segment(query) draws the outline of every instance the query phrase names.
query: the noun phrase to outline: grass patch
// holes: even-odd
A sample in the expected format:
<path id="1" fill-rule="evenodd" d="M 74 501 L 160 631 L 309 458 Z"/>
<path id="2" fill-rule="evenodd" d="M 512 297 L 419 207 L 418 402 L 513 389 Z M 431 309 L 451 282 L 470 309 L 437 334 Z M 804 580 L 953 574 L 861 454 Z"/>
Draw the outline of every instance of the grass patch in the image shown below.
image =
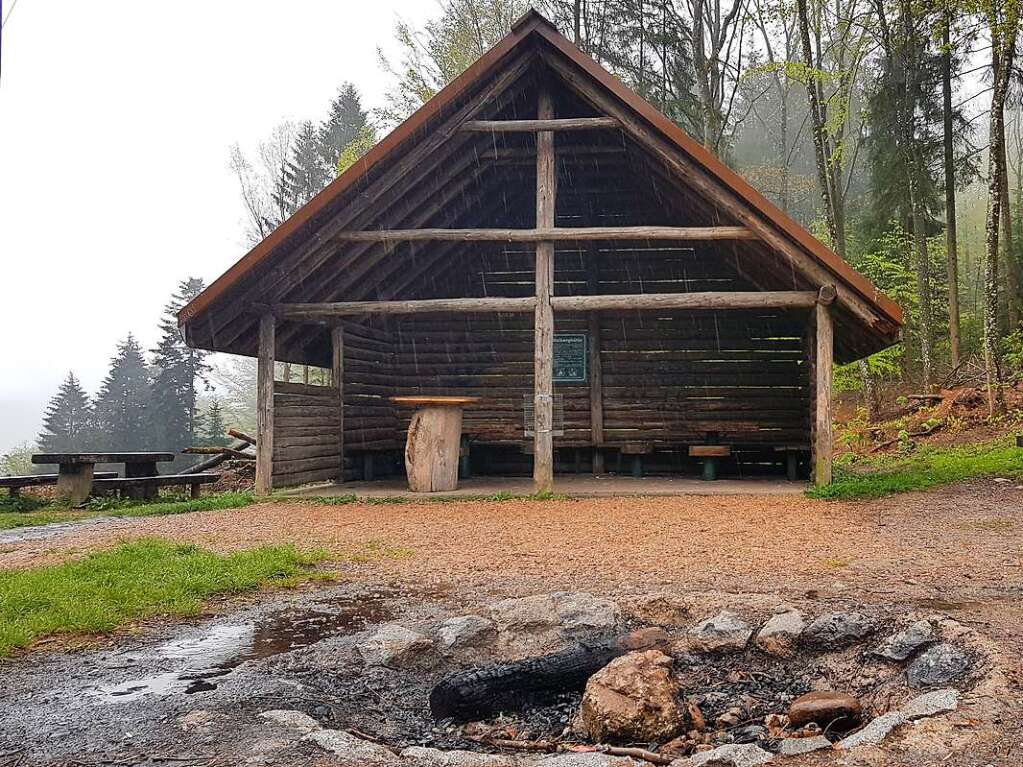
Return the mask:
<path id="1" fill-rule="evenodd" d="M 921 448 L 907 455 L 866 460 L 853 465 L 836 467 L 833 483 L 826 487 L 809 489 L 806 493 L 812 498 L 838 499 L 872 498 L 915 490 L 920 490 L 970 479 L 1000 476 L 1013 478 L 1023 476 L 1023 450 L 1004 438 L 993 442 L 960 447 L 940 448 Z"/>
<path id="2" fill-rule="evenodd" d="M 185 497 L 172 497 L 153 502 L 107 497 L 90 499 L 82 509 L 74 509 L 58 502 L 48 502 L 26 495 L 10 499 L 6 497 L 0 499 L 0 530 L 93 518 L 99 516 L 128 517 L 142 517 L 239 508 L 255 503 L 257 499 L 250 493 L 228 492 L 192 499 Z"/>
<path id="3" fill-rule="evenodd" d="M 300 552 L 292 546 L 263 547 L 226 555 L 158 539 L 140 539 L 107 551 L 92 554 L 78 561 L 20 571 L 0 572 L 0 657 L 29 644 L 42 636 L 66 633 L 107 632 L 136 620 L 159 615 L 190 615 L 199 612 L 206 597 L 249 590 L 266 583 L 293 585 L 322 554 Z"/>

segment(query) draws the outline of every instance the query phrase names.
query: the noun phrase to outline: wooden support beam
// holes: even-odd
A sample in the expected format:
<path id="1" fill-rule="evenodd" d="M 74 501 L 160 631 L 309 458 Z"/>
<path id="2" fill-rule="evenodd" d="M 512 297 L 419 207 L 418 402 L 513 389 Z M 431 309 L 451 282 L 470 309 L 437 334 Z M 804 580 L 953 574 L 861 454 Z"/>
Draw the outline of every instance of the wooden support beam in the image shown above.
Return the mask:
<path id="1" fill-rule="evenodd" d="M 592 474 L 599 475 L 605 473 L 604 456 L 602 447 L 604 440 L 604 422 L 601 353 L 601 321 L 599 312 L 593 311 L 587 314 L 588 329 L 590 417 L 590 423 L 592 450 Z M 590 295 L 597 295 L 599 291 L 599 262 L 592 251 L 589 254 L 591 263 L 587 273 L 588 288 Z"/>
<path id="2" fill-rule="evenodd" d="M 340 324 L 336 324 L 331 327 L 332 355 L 332 383 L 337 392 L 338 404 L 338 440 L 339 448 L 338 483 L 344 483 L 344 330 Z"/>
<path id="3" fill-rule="evenodd" d="M 582 118 L 503 120 L 479 120 L 467 121 L 461 126 L 461 130 L 475 132 L 533 132 L 570 131 L 600 129 L 615 129 L 621 127 L 618 119 L 607 117 L 580 117 Z"/>
<path id="4" fill-rule="evenodd" d="M 627 294 L 576 296 L 555 296 L 552 300 L 553 308 L 558 311 L 603 311 L 669 309 L 808 309 L 817 305 L 817 293 L 808 291 L 773 291 L 752 292 L 714 292 Z"/>
<path id="5" fill-rule="evenodd" d="M 832 478 L 833 435 L 831 405 L 833 366 L 833 324 L 829 307 L 824 304 L 817 304 L 815 311 L 815 373 L 813 385 L 815 390 L 813 420 L 815 425 L 814 436 L 814 484 L 819 487 L 830 485 Z"/>
<path id="6" fill-rule="evenodd" d="M 478 298 L 427 299 L 395 301 L 360 301 L 316 303 L 279 304 L 271 308 L 273 314 L 282 319 L 314 321 L 343 316 L 379 314 L 412 314 L 453 312 L 464 313 L 533 312 L 536 301 L 534 297 L 511 298 L 493 297 Z"/>
<path id="7" fill-rule="evenodd" d="M 529 229 L 452 229 L 436 228 L 381 230 L 345 231 L 334 234 L 333 239 L 340 242 L 386 242 L 449 241 L 480 242 L 554 242 L 600 240 L 661 240 L 684 241 L 753 240 L 758 238 L 748 227 L 740 226 L 679 227 L 657 226 L 583 227 L 566 227 L 556 228 L 552 225 Z"/>
<path id="8" fill-rule="evenodd" d="M 554 242 L 550 239 L 537 242 L 535 262 L 534 359 L 534 492 L 549 494 L 553 489 L 553 345 L 554 319 L 551 299 L 554 287 Z M 536 211 L 536 226 L 538 230 L 553 230 L 555 223 L 556 193 L 556 163 L 553 131 L 545 130 L 537 133 Z M 537 116 L 542 120 L 554 118 L 553 102 L 549 92 L 541 88 Z"/>
<path id="9" fill-rule="evenodd" d="M 272 314 L 265 314 L 260 317 L 257 369 L 257 429 L 255 493 L 259 496 L 269 495 L 273 490 L 272 473 L 274 411 L 275 319 Z"/>

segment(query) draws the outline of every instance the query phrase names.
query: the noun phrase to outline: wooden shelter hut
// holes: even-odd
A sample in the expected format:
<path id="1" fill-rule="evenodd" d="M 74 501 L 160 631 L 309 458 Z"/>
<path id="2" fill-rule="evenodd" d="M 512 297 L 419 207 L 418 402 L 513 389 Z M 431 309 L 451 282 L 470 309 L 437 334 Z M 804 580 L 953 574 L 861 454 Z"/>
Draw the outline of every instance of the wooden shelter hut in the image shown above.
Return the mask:
<path id="1" fill-rule="evenodd" d="M 684 472 L 702 457 L 728 454 L 731 468 L 782 465 L 830 482 L 832 363 L 854 361 L 897 342 L 903 317 L 897 305 L 684 132 L 579 50 L 538 13 L 530 11 L 487 53 L 182 309 L 179 318 L 187 342 L 193 347 L 258 357 L 257 490 L 364 476 L 399 463 L 409 414 L 389 400 L 394 395 L 469 395 L 480 399 L 464 413 L 463 433 L 476 471 L 533 474 L 537 491 L 550 490 L 557 469 L 601 472 L 623 456 L 638 469 Z M 274 381 L 274 360 L 331 369 L 330 386 Z"/>

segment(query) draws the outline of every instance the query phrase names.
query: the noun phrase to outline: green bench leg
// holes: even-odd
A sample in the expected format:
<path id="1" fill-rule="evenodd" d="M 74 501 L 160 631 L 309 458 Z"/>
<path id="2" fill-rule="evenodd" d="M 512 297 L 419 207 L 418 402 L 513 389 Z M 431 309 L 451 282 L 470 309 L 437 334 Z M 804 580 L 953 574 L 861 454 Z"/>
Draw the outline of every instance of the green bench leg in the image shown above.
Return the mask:
<path id="1" fill-rule="evenodd" d="M 631 462 L 631 472 L 633 477 L 638 479 L 643 477 L 643 470 L 642 455 L 633 455 Z"/>
<path id="2" fill-rule="evenodd" d="M 714 457 L 707 457 L 703 459 L 702 468 L 702 473 L 701 478 L 705 481 L 715 481 L 717 477 L 717 467 L 718 459 Z"/>
<path id="3" fill-rule="evenodd" d="M 786 469 L 787 479 L 792 482 L 798 481 L 798 457 L 796 453 L 791 451 L 786 454 Z"/>

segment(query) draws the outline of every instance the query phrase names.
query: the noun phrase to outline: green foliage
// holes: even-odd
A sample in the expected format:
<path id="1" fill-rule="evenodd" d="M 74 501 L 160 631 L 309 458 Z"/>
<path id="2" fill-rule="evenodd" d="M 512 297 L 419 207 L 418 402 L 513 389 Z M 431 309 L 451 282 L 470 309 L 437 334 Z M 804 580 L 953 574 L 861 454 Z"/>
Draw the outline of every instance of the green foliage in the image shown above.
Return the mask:
<path id="1" fill-rule="evenodd" d="M 328 115 L 318 128 L 317 145 L 322 165 L 329 174 L 328 180 L 332 178 L 337 167 L 342 151 L 361 136 L 368 130 L 372 133 L 372 129 L 369 125 L 366 112 L 362 108 L 360 95 L 352 83 L 346 82 L 340 87 L 337 95 L 330 105 Z"/>
<path id="2" fill-rule="evenodd" d="M 1016 330 L 1005 337 L 1002 341 L 1002 361 L 1005 367 L 1005 371 L 1010 377 L 1017 378 L 1023 377 L 1023 330 Z"/>
<path id="3" fill-rule="evenodd" d="M 337 163 L 337 172 L 339 176 L 352 166 L 376 144 L 376 130 L 368 124 L 362 127 L 357 134 L 344 148 L 340 153 Z"/>
<path id="4" fill-rule="evenodd" d="M 202 445 L 223 447 L 229 445 L 231 441 L 226 432 L 226 426 L 219 400 L 214 397 L 209 404 L 203 418 L 203 436 L 201 440 Z"/>
<path id="5" fill-rule="evenodd" d="M 31 462 L 31 456 L 36 450 L 33 446 L 25 442 L 0 456 L 0 476 L 21 476 L 31 474 L 36 467 Z"/>
<path id="6" fill-rule="evenodd" d="M 43 429 L 38 438 L 39 447 L 42 452 L 66 452 L 86 450 L 94 443 L 96 438 L 93 408 L 86 393 L 73 373 L 69 372 L 57 393 L 49 402 L 44 418 Z M 26 471 L 9 473 L 31 474 L 31 468 Z"/>
<path id="7" fill-rule="evenodd" d="M 1023 451 L 1007 440 L 963 447 L 943 448 L 923 448 L 911 452 L 910 437 L 900 435 L 901 454 L 894 457 L 868 460 L 855 467 L 836 467 L 833 483 L 826 487 L 808 490 L 808 495 L 815 498 L 838 499 L 873 498 L 906 491 L 919 490 L 969 479 L 1000 476 L 1009 477 L 1023 477 Z"/>
<path id="8" fill-rule="evenodd" d="M 95 412 L 98 435 L 96 449 L 120 451 L 145 450 L 148 446 L 147 429 L 150 424 L 148 409 L 150 398 L 150 385 L 149 374 L 141 347 L 133 335 L 129 334 L 125 341 L 118 345 L 117 353 L 112 360 L 109 372 L 96 399 Z"/>
<path id="9" fill-rule="evenodd" d="M 0 573 L 0 656 L 9 655 L 13 649 L 27 647 L 40 637 L 54 634 L 107 632 L 133 621 L 159 615 L 195 615 L 205 599 L 215 594 L 234 593 L 252 589 L 266 583 L 290 584 L 315 562 L 316 556 L 301 553 L 292 546 L 261 547 L 224 556 L 199 548 L 156 539 L 144 539 L 122 545 L 110 551 L 91 554 L 80 560 L 59 565 Z"/>

